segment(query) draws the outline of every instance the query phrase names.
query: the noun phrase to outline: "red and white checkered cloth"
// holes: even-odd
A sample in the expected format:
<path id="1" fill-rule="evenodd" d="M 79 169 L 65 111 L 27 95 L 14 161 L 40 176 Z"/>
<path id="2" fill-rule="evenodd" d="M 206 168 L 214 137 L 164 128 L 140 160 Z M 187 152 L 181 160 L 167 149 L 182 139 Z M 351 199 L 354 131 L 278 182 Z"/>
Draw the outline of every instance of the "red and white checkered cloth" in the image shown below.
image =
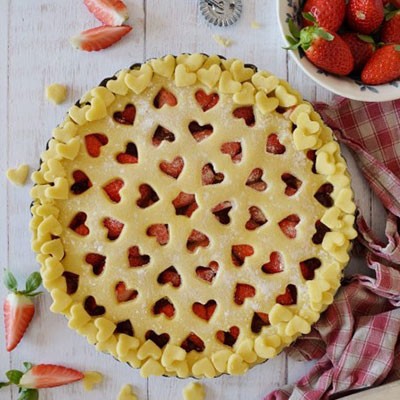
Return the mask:
<path id="1" fill-rule="evenodd" d="M 357 226 L 359 234 L 355 247 L 364 247 L 366 265 L 375 272 L 375 277 L 359 275 L 346 279 L 336 296 L 334 302 L 314 326 L 310 334 L 301 337 L 285 352 L 302 360 L 318 359 L 309 373 L 292 386 L 286 386 L 267 395 L 264 400 L 311 400 L 328 399 L 334 394 L 345 391 L 359 389 L 400 379 L 400 99 L 392 102 L 380 103 L 363 103 L 339 98 L 333 106 L 320 103 L 315 105 L 327 124 L 333 128 L 339 141 L 350 148 L 358 165 L 368 182 L 387 210 L 386 236 L 387 241 L 386 245 L 377 239 L 360 214 L 357 219 Z"/>

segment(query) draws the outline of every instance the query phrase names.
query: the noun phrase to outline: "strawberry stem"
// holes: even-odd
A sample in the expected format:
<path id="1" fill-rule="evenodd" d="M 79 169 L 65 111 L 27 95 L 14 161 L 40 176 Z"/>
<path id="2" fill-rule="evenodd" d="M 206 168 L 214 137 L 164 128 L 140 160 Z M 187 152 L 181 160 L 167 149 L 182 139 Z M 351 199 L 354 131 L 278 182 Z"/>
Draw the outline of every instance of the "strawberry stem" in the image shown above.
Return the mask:
<path id="1" fill-rule="evenodd" d="M 4 284 L 7 288 L 7 289 L 16 294 L 21 294 L 29 297 L 33 297 L 43 292 L 34 292 L 41 285 L 42 281 L 41 276 L 39 272 L 33 272 L 28 278 L 25 285 L 25 290 L 18 290 L 18 285 L 17 281 L 15 277 L 11 272 L 8 268 L 4 273 Z"/>
<path id="2" fill-rule="evenodd" d="M 4 273 L 4 278 L 3 280 L 5 285 L 7 289 L 13 292 L 17 291 L 17 281 L 16 279 L 10 270 L 6 269 Z"/>

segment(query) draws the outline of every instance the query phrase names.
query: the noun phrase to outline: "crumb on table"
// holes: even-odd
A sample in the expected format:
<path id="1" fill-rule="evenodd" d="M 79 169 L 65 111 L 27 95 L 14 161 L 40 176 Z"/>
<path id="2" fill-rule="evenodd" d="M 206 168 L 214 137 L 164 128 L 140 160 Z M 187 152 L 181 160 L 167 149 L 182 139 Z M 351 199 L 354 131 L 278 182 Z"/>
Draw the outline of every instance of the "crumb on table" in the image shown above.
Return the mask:
<path id="1" fill-rule="evenodd" d="M 186 386 L 183 390 L 183 396 L 184 400 L 204 400 L 205 398 L 205 393 L 204 386 L 201 384 L 196 382 L 192 382 Z"/>
<path id="2" fill-rule="evenodd" d="M 228 38 L 225 38 L 219 35 L 215 34 L 213 36 L 214 41 L 220 45 L 224 47 L 227 47 L 231 46 L 232 42 L 232 40 Z"/>
<path id="3" fill-rule="evenodd" d="M 137 398 L 133 391 L 132 386 L 129 384 L 123 385 L 118 395 L 117 400 L 137 400 Z"/>
<path id="4" fill-rule="evenodd" d="M 94 371 L 85 371 L 84 373 L 84 377 L 82 381 L 83 386 L 85 391 L 91 391 L 95 385 L 100 384 L 103 380 L 103 376 L 101 373 Z"/>
<path id="5" fill-rule="evenodd" d="M 67 87 L 64 85 L 58 83 L 54 83 L 46 87 L 45 92 L 46 98 L 50 101 L 56 104 L 60 104 L 64 102 L 66 98 L 67 94 Z"/>

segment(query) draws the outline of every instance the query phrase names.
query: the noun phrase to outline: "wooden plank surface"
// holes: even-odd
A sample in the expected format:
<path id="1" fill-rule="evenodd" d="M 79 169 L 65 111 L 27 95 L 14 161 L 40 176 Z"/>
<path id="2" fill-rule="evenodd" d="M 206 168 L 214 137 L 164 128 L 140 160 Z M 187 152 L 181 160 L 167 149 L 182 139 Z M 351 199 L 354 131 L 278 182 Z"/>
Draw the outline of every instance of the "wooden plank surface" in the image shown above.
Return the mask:
<path id="1" fill-rule="evenodd" d="M 237 24 L 228 28 L 217 28 L 207 25 L 198 11 L 198 3 L 193 0 L 127 0 L 133 32 L 121 42 L 106 51 L 89 54 L 75 50 L 68 44 L 68 37 L 99 24 L 80 1 L 48 0 L 0 0 L 0 269 L 9 266 L 21 281 L 38 266 L 30 249 L 29 216 L 29 185 L 19 189 L 7 184 L 4 174 L 7 168 L 25 162 L 35 168 L 53 127 L 60 121 L 71 103 L 83 93 L 117 70 L 150 57 L 160 56 L 168 53 L 193 52 L 217 53 L 229 57 L 238 57 L 287 79 L 310 100 L 331 101 L 332 95 L 318 87 L 300 71 L 281 48 L 283 44 L 277 26 L 274 0 L 245 2 L 243 15 Z M 120 387 L 126 383 L 132 383 L 140 400 L 169 400 L 181 398 L 181 390 L 190 381 L 172 378 L 158 378 L 142 379 L 136 371 L 106 355 L 100 354 L 82 338 L 68 328 L 64 318 L 49 311 L 49 294 L 44 294 L 37 301 L 37 314 L 26 336 L 16 351 L 9 354 L 4 349 L 3 333 L 0 334 L 0 380 L 7 369 L 20 367 L 23 361 L 60 363 L 84 370 L 98 370 L 104 374 L 105 382 L 92 392 L 84 393 L 80 383 L 44 391 L 40 395 L 41 400 L 59 399 L 116 399 Z M 260 399 L 270 390 L 299 378 L 310 365 L 289 360 L 281 354 L 276 359 L 254 368 L 242 378 L 225 376 L 211 380 L 204 380 L 207 388 L 207 399 L 232 400 Z M 370 222 L 377 228 L 382 228 L 382 211 L 348 155 L 358 202 Z M 44 86 L 54 82 L 66 83 L 69 88 L 68 101 L 63 105 L 57 107 L 44 100 Z M 232 46 L 224 49 L 211 38 L 214 33 L 232 39 Z M 0 400 L 17 399 L 16 391 L 7 388 L 0 391 Z M 250 29 L 251 21 L 258 21 L 261 26 L 259 30 Z M 356 261 L 350 270 L 360 269 L 360 262 Z M 0 286 L 0 299 L 6 295 L 5 289 Z"/>

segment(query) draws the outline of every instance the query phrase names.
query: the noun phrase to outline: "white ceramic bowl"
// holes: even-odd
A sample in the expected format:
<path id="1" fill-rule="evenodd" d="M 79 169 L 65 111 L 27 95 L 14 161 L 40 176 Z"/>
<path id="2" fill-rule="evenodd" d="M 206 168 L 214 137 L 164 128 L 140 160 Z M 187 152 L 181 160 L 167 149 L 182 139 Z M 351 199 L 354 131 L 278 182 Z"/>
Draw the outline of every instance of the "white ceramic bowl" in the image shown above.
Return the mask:
<path id="1" fill-rule="evenodd" d="M 324 72 L 315 66 L 304 56 L 297 50 L 293 51 L 289 50 L 292 57 L 301 69 L 312 79 L 317 83 L 328 90 L 341 96 L 356 100 L 367 102 L 380 102 L 394 100 L 400 98 L 400 80 L 394 81 L 388 84 L 373 86 L 365 85 L 360 81 L 347 77 L 340 77 Z M 300 5 L 305 2 L 301 0 L 276 0 L 277 13 L 281 32 L 286 43 L 289 44 L 286 39 L 285 35 L 290 35 L 288 24 L 289 18 L 296 18 L 300 11 Z"/>

